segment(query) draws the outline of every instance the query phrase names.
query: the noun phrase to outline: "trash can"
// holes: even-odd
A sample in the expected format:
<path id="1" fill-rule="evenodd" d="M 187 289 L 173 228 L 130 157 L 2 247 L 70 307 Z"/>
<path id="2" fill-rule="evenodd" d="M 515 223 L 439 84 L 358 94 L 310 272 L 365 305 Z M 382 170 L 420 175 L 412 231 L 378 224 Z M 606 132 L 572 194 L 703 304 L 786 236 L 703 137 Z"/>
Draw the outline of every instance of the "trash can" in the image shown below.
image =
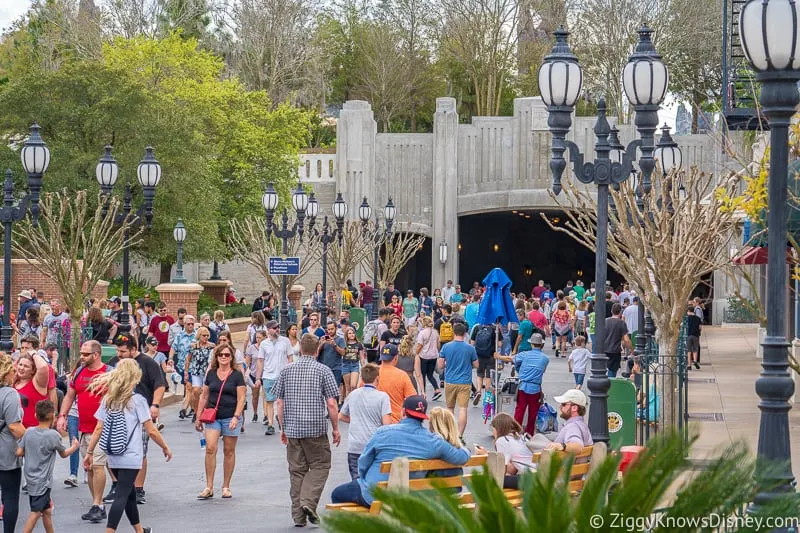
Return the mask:
<path id="1" fill-rule="evenodd" d="M 609 449 L 619 450 L 622 446 L 636 445 L 636 392 L 635 385 L 630 380 L 619 378 L 610 378 L 611 385 L 609 390 L 608 403 Z"/>
<path id="2" fill-rule="evenodd" d="M 362 342 L 363 331 L 366 321 L 366 313 L 364 308 L 351 307 L 349 310 L 350 314 L 350 320 L 351 326 L 355 329 L 358 340 Z"/>
<path id="3" fill-rule="evenodd" d="M 101 359 L 104 364 L 107 364 L 111 359 L 117 355 L 117 350 L 115 345 L 103 345 L 102 348 Z"/>

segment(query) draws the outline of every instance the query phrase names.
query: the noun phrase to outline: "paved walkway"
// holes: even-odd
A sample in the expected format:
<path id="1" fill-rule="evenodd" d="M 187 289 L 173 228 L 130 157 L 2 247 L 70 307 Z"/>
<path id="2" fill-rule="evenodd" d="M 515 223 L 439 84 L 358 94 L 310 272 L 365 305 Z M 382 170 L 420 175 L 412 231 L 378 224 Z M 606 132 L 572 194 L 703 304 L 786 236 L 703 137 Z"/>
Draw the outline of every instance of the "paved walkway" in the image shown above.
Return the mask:
<path id="1" fill-rule="evenodd" d="M 755 391 L 755 382 L 761 371 L 761 360 L 756 357 L 757 331 L 753 328 L 705 327 L 701 339 L 701 370 L 689 372 L 689 420 L 700 425 L 700 437 L 693 454 L 697 457 L 706 457 L 714 451 L 736 440 L 743 440 L 755 451 L 757 446 L 760 421 L 759 398 Z M 795 476 L 800 478 L 800 403 L 795 402 L 789 414 L 792 449 L 792 463 Z"/>
<path id="2" fill-rule="evenodd" d="M 288 478 L 284 448 L 276 435 L 264 437 L 262 424 L 248 424 L 246 432 L 239 440 L 237 448 L 237 464 L 231 487 L 234 495 L 231 500 L 222 500 L 219 494 L 221 479 L 221 451 L 219 455 L 215 499 L 199 502 L 195 496 L 204 488 L 203 453 L 199 445 L 199 436 L 188 421 L 177 421 L 177 404 L 164 408 L 162 419 L 167 425 L 164 435 L 174 453 L 173 462 L 165 463 L 158 447 L 151 443 L 150 468 L 146 485 L 148 503 L 140 507 L 143 526 L 154 526 L 156 533 L 203 532 L 294 532 L 289 511 Z M 758 399 L 754 391 L 754 382 L 760 370 L 759 360 L 755 356 L 755 330 L 706 328 L 703 335 L 702 370 L 690 373 L 690 414 L 722 413 L 718 421 L 699 421 L 702 434 L 697 453 L 702 455 L 737 438 L 743 438 L 755 448 L 759 422 Z M 68 460 L 57 459 L 53 497 L 56 505 L 54 519 L 56 531 L 67 533 L 102 532 L 105 525 L 89 525 L 78 517 L 89 508 L 90 500 L 87 486 L 67 490 L 62 483 L 68 472 Z M 332 468 L 321 502 L 327 503 L 334 487 L 349 480 L 346 457 L 347 427 L 342 425 L 342 446 L 333 449 Z M 551 359 L 543 387 L 549 400 L 573 385 L 565 359 Z M 481 418 L 480 407 L 470 407 L 466 441 L 491 446 L 491 432 Z M 794 471 L 800 473 L 800 407 L 791 411 Z M 23 497 L 19 531 L 28 512 L 27 498 Z M 125 518 L 119 531 L 130 531 Z M 237 347 L 243 341 L 237 337 Z M 433 407 L 443 402 L 432 402 Z"/>

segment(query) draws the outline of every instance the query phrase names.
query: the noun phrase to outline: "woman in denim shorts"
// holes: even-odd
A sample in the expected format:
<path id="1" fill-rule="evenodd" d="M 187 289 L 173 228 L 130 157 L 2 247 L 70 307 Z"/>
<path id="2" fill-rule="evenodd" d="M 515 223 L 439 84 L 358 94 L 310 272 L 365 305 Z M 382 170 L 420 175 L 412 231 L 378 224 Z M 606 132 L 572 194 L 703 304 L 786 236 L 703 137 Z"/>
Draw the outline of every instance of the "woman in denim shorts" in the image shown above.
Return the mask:
<path id="1" fill-rule="evenodd" d="M 360 364 L 366 362 L 366 353 L 364 347 L 358 340 L 356 334 L 355 329 L 351 327 L 346 327 L 344 332 L 346 346 L 342 361 L 342 372 L 344 387 L 344 395 L 342 403 L 350 392 L 358 387 L 359 378 Z"/>
<path id="2" fill-rule="evenodd" d="M 223 440 L 223 471 L 222 498 L 232 498 L 230 487 L 235 461 L 235 450 L 242 422 L 242 413 L 244 408 L 246 389 L 245 381 L 240 364 L 235 361 L 233 348 L 229 345 L 223 344 L 215 348 L 204 383 L 197 411 L 200 415 L 206 407 L 217 409 L 215 422 L 204 425 L 198 420 L 195 427 L 198 432 L 205 431 L 206 448 L 205 457 L 206 488 L 198 495 L 198 499 L 204 500 L 214 497 L 213 485 L 216 466 L 216 457 L 220 435 Z"/>

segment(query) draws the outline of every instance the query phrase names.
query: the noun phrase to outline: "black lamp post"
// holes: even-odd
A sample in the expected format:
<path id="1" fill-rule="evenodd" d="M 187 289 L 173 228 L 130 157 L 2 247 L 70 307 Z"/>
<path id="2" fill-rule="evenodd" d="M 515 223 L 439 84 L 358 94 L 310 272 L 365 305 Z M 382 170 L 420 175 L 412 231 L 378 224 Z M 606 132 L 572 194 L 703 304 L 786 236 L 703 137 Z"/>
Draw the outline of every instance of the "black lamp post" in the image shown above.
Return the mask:
<path id="1" fill-rule="evenodd" d="M 325 295 L 324 302 L 321 309 L 321 321 L 323 325 L 327 324 L 328 307 L 327 290 L 327 264 L 328 246 L 336 239 L 338 239 L 340 246 L 342 242 L 344 221 L 349 207 L 343 199 L 341 193 L 338 193 L 332 209 L 336 222 L 336 228 L 331 231 L 330 229 L 327 215 L 324 217 L 322 231 L 320 238 L 323 247 L 322 262 L 322 278 L 323 294 Z M 312 225 L 316 215 L 310 219 L 310 226 Z"/>
<path id="2" fill-rule="evenodd" d="M 178 218 L 173 231 L 173 236 L 177 246 L 176 272 L 174 278 L 172 279 L 172 283 L 186 283 L 186 279 L 183 272 L 183 244 L 187 235 L 187 231 L 181 218 Z"/>
<path id="3" fill-rule="evenodd" d="M 797 52 L 798 44 L 798 19 L 800 11 L 793 0 L 750 0 L 741 9 L 739 22 L 741 45 L 761 86 L 760 102 L 770 127 L 770 171 L 768 187 L 768 230 L 767 302 L 767 330 L 763 343 L 762 373 L 754 385 L 760 400 L 761 419 L 758 442 L 758 456 L 779 464 L 779 470 L 770 470 L 766 484 L 771 492 L 762 491 L 755 498 L 755 505 L 762 505 L 777 495 L 794 491 L 794 478 L 792 472 L 788 411 L 792 408 L 788 401 L 794 390 L 794 383 L 788 371 L 788 343 L 785 330 L 785 308 L 783 304 L 787 288 L 786 256 L 787 236 L 788 127 L 800 100 L 797 84 L 800 79 L 800 56 Z"/>
<path id="4" fill-rule="evenodd" d="M 396 214 L 396 209 L 390 196 L 383 210 L 385 229 L 382 236 L 380 229 L 378 213 L 375 213 L 375 224 L 373 268 L 373 281 L 374 285 L 372 313 L 370 318 L 374 320 L 378 318 L 379 308 L 378 302 L 382 302 L 382 296 L 379 289 L 378 270 L 379 249 L 381 245 L 391 234 L 394 219 Z M 359 213 L 362 222 L 366 224 L 371 210 L 365 197 L 362 203 Z"/>
<path id="5" fill-rule="evenodd" d="M 266 222 L 266 232 L 268 238 L 273 234 L 282 241 L 282 255 L 287 255 L 288 240 L 297 235 L 302 242 L 304 228 L 304 221 L 309 203 L 309 199 L 299 182 L 297 188 L 292 195 L 292 205 L 296 212 L 297 219 L 291 229 L 288 225 L 288 216 L 285 208 L 282 213 L 281 228 L 274 227 L 273 220 L 279 197 L 271 182 L 262 196 L 262 204 L 265 210 Z M 285 335 L 288 325 L 288 304 L 286 275 L 282 275 L 282 288 L 280 308 L 280 320 L 281 332 Z"/>
<path id="6" fill-rule="evenodd" d="M 12 231 L 13 223 L 26 218 L 30 204 L 32 222 L 35 226 L 38 222 L 40 193 L 42 184 L 42 178 L 49 165 L 50 159 L 50 150 L 40 136 L 38 124 L 33 124 L 28 138 L 25 142 L 21 151 L 21 160 L 28 179 L 28 193 L 15 205 L 12 174 L 10 168 L 6 172 L 4 187 L 4 198 L 3 205 L 0 209 L 0 219 L 4 226 L 4 300 L 3 325 L 0 331 L 0 349 L 10 354 L 13 350 L 13 329 L 10 324 L 11 320 L 12 248 Z"/>
<path id="7" fill-rule="evenodd" d="M 584 162 L 584 155 L 575 143 L 565 140 L 571 126 L 571 116 L 582 88 L 582 70 L 567 43 L 568 32 L 562 28 L 554 32 L 556 39 L 554 47 L 539 70 L 538 77 L 540 91 L 549 113 L 548 123 L 552 136 L 552 154 L 550 165 L 553 176 L 553 190 L 556 195 L 562 190 L 561 177 L 566 166 L 564 153 L 568 148 L 574 174 L 583 184 L 595 183 L 598 187 L 595 283 L 598 292 L 595 309 L 596 321 L 596 332 L 591 361 L 591 373 L 587 383 L 591 405 L 589 416 L 589 427 L 594 440 L 607 443 L 609 439 L 607 416 L 609 381 L 604 342 L 605 332 L 605 293 L 606 287 L 609 186 L 621 183 L 631 174 L 638 149 L 642 152 L 638 163 L 642 173 L 642 185 L 644 192 L 650 192 L 650 177 L 655 165 L 653 154 L 655 148 L 654 133 L 658 123 L 658 110 L 666 92 L 668 79 L 667 69 L 654 49 L 651 39 L 652 31 L 646 27 L 639 30 L 639 41 L 623 72 L 623 82 L 625 93 L 636 111 L 635 122 L 641 138 L 630 142 L 624 152 L 610 142 L 611 128 L 606 118 L 606 104 L 604 98 L 599 100 L 594 131 L 597 139 L 595 149 L 597 156 L 593 162 Z"/>
<path id="8" fill-rule="evenodd" d="M 132 192 L 130 183 L 126 183 L 122 211 L 117 214 L 114 221 L 117 225 L 124 224 L 127 220 L 130 225 L 141 224 L 144 219 L 146 229 L 151 227 L 155 189 L 161 178 L 161 166 L 155 158 L 152 147 L 148 146 L 145 150 L 145 156 L 140 162 L 137 169 L 137 178 L 143 189 L 143 202 L 131 220 L 130 216 L 132 209 Z M 96 168 L 96 178 L 101 188 L 101 193 L 108 199 L 111 195 L 118 178 L 119 167 L 112 154 L 112 149 L 111 145 L 106 145 L 104 154 L 100 159 Z M 123 237 L 123 273 L 122 306 L 119 329 L 120 333 L 128 333 L 131 326 L 129 318 L 129 255 L 130 249 L 129 234 L 126 228 Z M 107 200 L 103 209 L 103 216 L 107 215 L 108 207 Z"/>

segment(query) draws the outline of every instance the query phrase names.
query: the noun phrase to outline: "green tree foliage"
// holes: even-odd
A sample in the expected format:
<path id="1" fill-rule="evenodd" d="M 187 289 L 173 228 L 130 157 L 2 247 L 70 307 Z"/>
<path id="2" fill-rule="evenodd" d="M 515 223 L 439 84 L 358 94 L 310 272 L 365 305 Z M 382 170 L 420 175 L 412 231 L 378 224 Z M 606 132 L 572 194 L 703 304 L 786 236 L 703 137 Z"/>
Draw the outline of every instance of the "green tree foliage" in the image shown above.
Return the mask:
<path id="1" fill-rule="evenodd" d="M 20 68 L 20 59 L 36 52 L 36 43 L 25 38 L 23 46 L 6 48 L 5 63 L 12 66 L 10 80 L 0 87 L 0 131 L 12 140 L 19 139 L 30 123 L 37 120 L 52 152 L 52 163 L 45 179 L 45 190 L 97 188 L 93 170 L 105 144 L 111 144 L 120 166 L 119 193 L 124 183 L 133 184 L 138 206 L 141 196 L 135 169 L 146 145 L 153 146 L 164 171 L 156 192 L 153 226 L 136 250 L 150 263 L 172 263 L 176 253 L 171 231 L 178 216 L 187 225 L 186 259 L 208 259 L 227 256 L 221 235 L 227 226 L 223 221 L 260 210 L 260 197 L 265 181 L 273 181 L 285 193 L 294 179 L 299 148 L 305 145 L 310 125 L 308 112 L 286 105 L 273 106 L 263 91 L 248 91 L 235 79 L 223 78 L 223 60 L 199 48 L 197 41 L 173 34 L 163 39 L 140 37 L 129 39 L 118 38 L 103 45 L 100 58 L 67 57 L 57 69 L 45 69 L 33 62 L 25 69 Z M 19 166 L 13 142 L 11 148 L 0 148 L 0 163 Z"/>

